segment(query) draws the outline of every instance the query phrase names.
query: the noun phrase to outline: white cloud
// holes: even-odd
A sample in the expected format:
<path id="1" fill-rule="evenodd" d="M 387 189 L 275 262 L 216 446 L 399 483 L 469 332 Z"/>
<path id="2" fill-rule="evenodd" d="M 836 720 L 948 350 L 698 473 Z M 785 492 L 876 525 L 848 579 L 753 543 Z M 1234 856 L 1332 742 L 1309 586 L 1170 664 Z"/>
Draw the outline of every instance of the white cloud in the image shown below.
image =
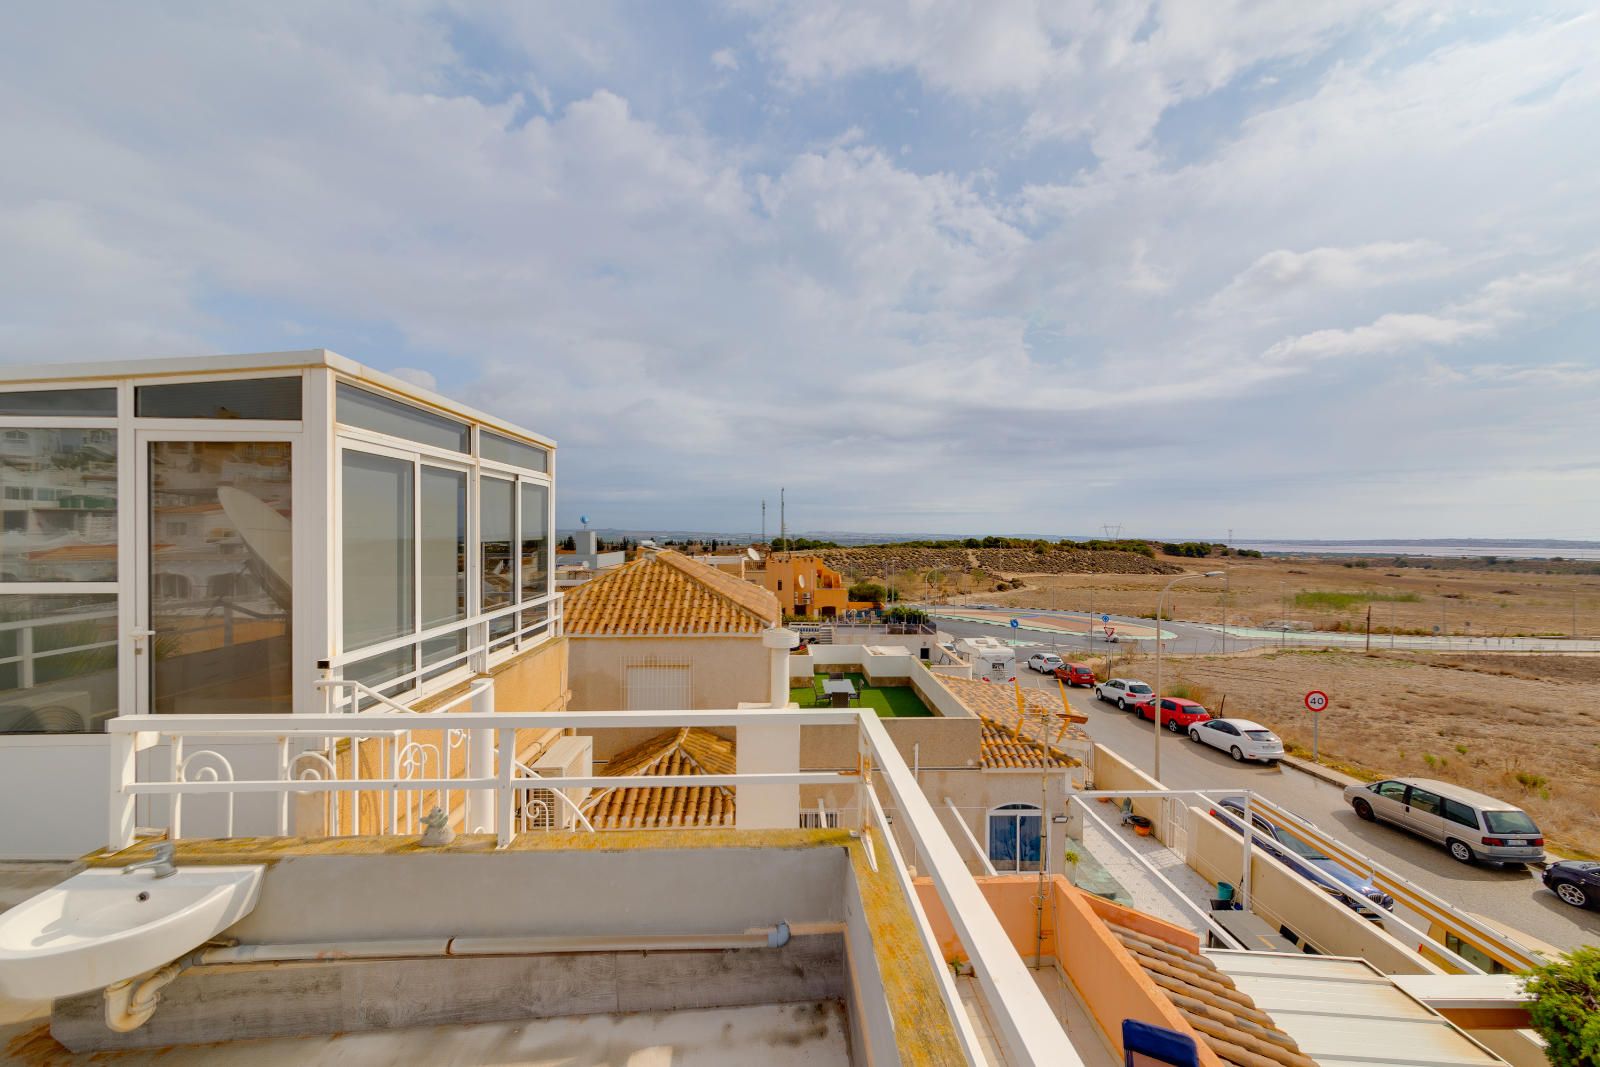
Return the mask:
<path id="1" fill-rule="evenodd" d="M 435 375 L 428 371 L 422 369 L 407 367 L 394 367 L 387 372 L 393 376 L 420 388 L 437 392 L 438 384 Z"/>
<path id="2" fill-rule="evenodd" d="M 710 61 L 712 67 L 717 70 L 730 72 L 739 70 L 739 63 L 735 52 L 730 48 L 717 49 L 711 54 Z"/>
<path id="3" fill-rule="evenodd" d="M 332 344 L 366 363 L 444 379 L 452 393 L 561 440 L 562 505 L 609 525 L 755 525 L 758 496 L 787 483 L 797 527 L 1087 531 L 1108 518 L 1145 533 L 1302 532 L 1310 498 L 1354 534 L 1488 532 L 1476 487 L 1495 471 L 1598 463 L 1596 353 L 1580 318 L 1594 303 L 1600 224 L 1588 131 L 1600 120 L 1600 22 L 1539 15 L 1459 39 L 1421 13 L 1377 24 L 1349 5 L 1267 11 L 1135 5 L 809 5 L 737 12 L 751 40 L 682 39 L 608 7 L 476 10 L 409 0 L 407 6 L 273 7 L 191 17 L 166 8 L 108 9 L 92 22 L 40 8 L 0 45 L 0 137 L 25 165 L 0 169 L 0 339 L 6 359 L 56 359 Z M 1178 103 L 1202 100 L 1225 116 L 1177 163 L 1152 134 Z M 1558 533 L 1593 527 L 1600 505 L 1564 494 L 1518 501 L 1518 520 Z M 722 52 L 785 90 L 745 101 L 714 57 Z M 917 79 L 939 99 L 909 102 L 862 72 Z M 1380 485 L 1426 486 L 1428 507 L 1373 502 Z M 1263 81 L 1263 65 L 1295 93 L 1228 104 Z M 476 37 L 495 41 L 493 60 L 462 51 Z M 1083 161 L 1064 142 L 1083 136 L 1097 156 Z"/>

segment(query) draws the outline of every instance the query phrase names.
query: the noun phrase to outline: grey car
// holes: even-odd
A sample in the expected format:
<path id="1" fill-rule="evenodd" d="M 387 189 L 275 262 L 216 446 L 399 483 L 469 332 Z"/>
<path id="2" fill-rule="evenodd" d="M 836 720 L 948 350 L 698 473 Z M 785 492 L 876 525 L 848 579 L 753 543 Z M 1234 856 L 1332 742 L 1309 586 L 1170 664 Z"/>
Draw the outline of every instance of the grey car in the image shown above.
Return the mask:
<path id="1" fill-rule="evenodd" d="M 1544 861 L 1544 837 L 1530 816 L 1510 803 L 1442 781 L 1405 778 L 1345 787 L 1344 795 L 1360 818 L 1391 823 L 1445 846 L 1453 858 L 1464 863 L 1482 860 L 1504 863 L 1540 863 Z"/>

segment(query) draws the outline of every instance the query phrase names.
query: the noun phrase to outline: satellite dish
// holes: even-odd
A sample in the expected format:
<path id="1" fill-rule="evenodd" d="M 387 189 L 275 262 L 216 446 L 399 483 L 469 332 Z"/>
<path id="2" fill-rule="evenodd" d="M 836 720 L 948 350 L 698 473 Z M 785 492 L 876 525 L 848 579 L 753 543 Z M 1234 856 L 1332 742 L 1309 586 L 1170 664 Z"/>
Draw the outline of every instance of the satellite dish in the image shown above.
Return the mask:
<path id="1" fill-rule="evenodd" d="M 580 523 L 585 527 L 587 527 L 590 521 L 588 516 L 582 515 L 580 518 Z"/>
<path id="2" fill-rule="evenodd" d="M 760 562 L 761 557 L 758 551 L 752 547 L 747 547 L 746 554 L 749 560 L 753 562 Z"/>
<path id="3" fill-rule="evenodd" d="M 290 520 L 249 492 L 233 487 L 218 487 L 217 496 L 224 513 L 237 531 L 249 555 L 251 568 L 271 599 L 286 611 L 290 610 L 292 590 L 292 528 Z"/>

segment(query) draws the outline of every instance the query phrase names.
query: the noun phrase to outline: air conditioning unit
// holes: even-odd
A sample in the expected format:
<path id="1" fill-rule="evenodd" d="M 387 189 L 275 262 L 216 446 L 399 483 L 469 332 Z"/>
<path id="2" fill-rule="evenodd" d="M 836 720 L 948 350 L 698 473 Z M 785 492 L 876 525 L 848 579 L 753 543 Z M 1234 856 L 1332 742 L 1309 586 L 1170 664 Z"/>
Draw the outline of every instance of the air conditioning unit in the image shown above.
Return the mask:
<path id="1" fill-rule="evenodd" d="M 591 791 L 587 788 L 570 788 L 562 791 L 570 803 L 563 803 L 554 790 L 534 788 L 523 792 L 524 817 L 521 825 L 526 829 L 570 829 L 575 826 L 574 807 L 580 807 Z M 593 775 L 593 738 L 586 736 L 563 736 L 542 753 L 530 768 L 536 775 L 544 777 L 587 777 Z"/>

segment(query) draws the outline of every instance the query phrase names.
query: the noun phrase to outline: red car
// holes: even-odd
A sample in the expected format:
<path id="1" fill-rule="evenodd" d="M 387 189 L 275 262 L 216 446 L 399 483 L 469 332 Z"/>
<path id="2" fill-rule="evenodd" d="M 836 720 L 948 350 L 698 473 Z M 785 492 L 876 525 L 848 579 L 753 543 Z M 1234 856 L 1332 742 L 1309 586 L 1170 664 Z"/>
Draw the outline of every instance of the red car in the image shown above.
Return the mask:
<path id="1" fill-rule="evenodd" d="M 1194 701 L 1180 698 L 1161 698 L 1161 724 L 1174 733 L 1186 733 L 1190 726 L 1202 722 L 1209 721 L 1211 717 L 1205 708 Z M 1146 702 L 1137 706 L 1137 713 L 1142 720 L 1153 721 L 1154 715 L 1151 702 Z"/>
<path id="2" fill-rule="evenodd" d="M 1055 676 L 1069 686 L 1078 686 L 1089 687 L 1093 686 L 1095 680 L 1093 672 L 1088 666 L 1076 663 L 1064 663 L 1052 672 Z"/>

